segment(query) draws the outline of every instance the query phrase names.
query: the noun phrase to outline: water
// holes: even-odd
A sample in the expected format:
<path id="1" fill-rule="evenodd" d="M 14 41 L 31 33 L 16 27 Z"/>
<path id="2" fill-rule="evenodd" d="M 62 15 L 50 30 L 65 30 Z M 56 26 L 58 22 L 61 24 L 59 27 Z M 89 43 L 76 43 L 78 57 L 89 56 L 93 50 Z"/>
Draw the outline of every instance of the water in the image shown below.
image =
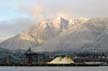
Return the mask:
<path id="1" fill-rule="evenodd" d="M 108 67 L 107 66 L 97 67 L 16 67 L 12 66 L 14 67 L 0 67 L 0 71 L 108 71 Z"/>

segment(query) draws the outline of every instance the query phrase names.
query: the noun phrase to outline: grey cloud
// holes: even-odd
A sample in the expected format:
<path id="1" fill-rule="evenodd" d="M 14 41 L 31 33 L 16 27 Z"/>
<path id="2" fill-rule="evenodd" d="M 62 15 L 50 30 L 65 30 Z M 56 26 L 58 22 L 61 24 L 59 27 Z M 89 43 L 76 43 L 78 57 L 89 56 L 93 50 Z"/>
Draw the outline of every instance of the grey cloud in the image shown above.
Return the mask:
<path id="1" fill-rule="evenodd" d="M 4 21 L 0 22 L 0 35 L 14 35 L 19 33 L 24 30 L 36 22 L 33 21 L 28 19 L 15 19 L 17 20 Z"/>

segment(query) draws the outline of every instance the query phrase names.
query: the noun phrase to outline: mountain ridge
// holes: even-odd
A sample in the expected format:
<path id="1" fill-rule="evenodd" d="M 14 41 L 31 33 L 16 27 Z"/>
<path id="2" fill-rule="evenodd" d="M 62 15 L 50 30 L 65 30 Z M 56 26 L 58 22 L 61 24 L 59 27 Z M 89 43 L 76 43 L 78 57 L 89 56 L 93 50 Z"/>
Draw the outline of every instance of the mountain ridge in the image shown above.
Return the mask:
<path id="1" fill-rule="evenodd" d="M 27 50 L 29 48 L 33 48 L 33 50 L 37 52 L 40 51 L 69 51 L 82 48 L 82 47 L 86 48 L 93 47 L 93 48 L 97 47 L 97 46 L 102 43 L 96 44 L 98 43 L 97 38 L 103 38 L 104 40 L 104 36 L 100 36 L 100 35 L 105 34 L 107 30 L 106 29 L 105 33 L 101 33 L 108 27 L 108 18 L 99 18 L 89 19 L 83 18 L 71 19 L 67 20 L 62 17 L 57 17 L 57 18 L 50 20 L 51 19 L 42 21 L 35 25 L 34 25 L 26 30 L 22 32 L 14 37 L 7 40 L 1 43 L 0 42 L 0 47 L 10 49 L 23 49 Z M 107 41 L 100 39 L 102 40 L 98 42 L 100 42 Z M 93 42 L 94 43 L 95 41 L 96 45 L 94 46 Z M 107 36 L 107 35 L 105 36 L 106 38 Z"/>

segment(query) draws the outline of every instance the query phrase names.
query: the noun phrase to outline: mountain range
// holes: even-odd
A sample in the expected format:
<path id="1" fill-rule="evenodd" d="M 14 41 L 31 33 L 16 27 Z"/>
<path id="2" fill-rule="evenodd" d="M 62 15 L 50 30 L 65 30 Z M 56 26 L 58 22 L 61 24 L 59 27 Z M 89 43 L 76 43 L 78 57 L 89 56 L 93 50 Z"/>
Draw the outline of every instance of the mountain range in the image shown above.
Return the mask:
<path id="1" fill-rule="evenodd" d="M 32 48 L 33 51 L 38 52 L 48 52 L 65 51 L 70 51 L 77 52 L 86 51 L 90 52 L 88 51 L 96 52 L 94 51 L 104 52 L 108 52 L 107 50 L 108 48 L 108 18 L 93 18 L 89 19 L 81 17 L 80 18 L 76 18 L 66 19 L 63 17 L 56 17 L 58 18 L 50 19 L 46 19 L 39 22 L 35 24 L 29 28 L 20 33 L 15 36 L 0 43 L 0 47 L 3 48 L 13 50 L 21 49 L 26 50 L 29 48 Z"/>

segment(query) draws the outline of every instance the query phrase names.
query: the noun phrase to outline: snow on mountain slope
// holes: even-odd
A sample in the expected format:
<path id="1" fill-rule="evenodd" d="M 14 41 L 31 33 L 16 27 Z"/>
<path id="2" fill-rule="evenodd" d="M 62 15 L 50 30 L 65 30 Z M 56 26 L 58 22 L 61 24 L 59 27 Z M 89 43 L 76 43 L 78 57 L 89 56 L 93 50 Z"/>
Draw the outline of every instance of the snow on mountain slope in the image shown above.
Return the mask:
<path id="1" fill-rule="evenodd" d="M 101 44 L 102 46 L 105 46 L 105 48 L 107 48 L 107 39 L 105 39 L 105 38 L 108 38 L 107 34 L 106 36 L 104 34 L 105 38 L 103 36 L 102 37 L 98 37 L 103 34 L 104 31 L 105 33 L 108 32 L 107 30 L 105 31 L 106 28 L 108 28 L 108 18 L 105 18 L 103 19 L 103 18 L 96 18 L 96 19 L 91 19 L 84 23 L 81 24 L 79 24 L 77 26 L 74 26 L 71 28 L 72 29 L 64 33 L 60 34 L 60 36 L 57 37 L 57 38 L 48 41 L 46 44 L 44 44 L 43 46 L 39 46 L 40 47 L 34 48 L 33 50 L 38 52 L 54 52 L 54 51 L 73 51 L 77 49 L 80 49 L 81 50 L 82 48 L 88 48 L 87 45 L 93 46 L 95 43 L 99 43 L 98 45 Z M 98 39 L 101 38 L 101 43 L 99 43 L 100 41 L 96 41 Z M 104 41 L 106 41 L 106 44 L 104 45 Z M 104 38 L 104 41 L 102 40 L 102 37 Z M 104 49 L 104 47 L 100 47 Z M 103 43 L 102 45 L 101 43 Z M 97 46 L 96 44 L 95 46 Z M 93 44 L 91 45 L 91 44 Z M 95 47 L 94 48 L 95 48 Z"/>
<path id="2" fill-rule="evenodd" d="M 107 47 L 107 41 L 108 43 L 107 36 L 108 38 L 107 34 L 108 30 L 107 31 L 108 25 L 108 18 L 101 18 L 89 19 L 83 18 L 73 19 L 67 20 L 62 17 L 56 17 L 58 18 L 47 20 L 43 20 L 24 31 L 14 37 L 11 38 L 5 41 L 0 44 L 0 47 L 5 48 L 12 49 L 27 49 L 32 47 L 34 51 L 38 52 L 42 52 L 49 51 L 47 52 L 60 51 L 73 51 L 79 49 L 77 50 L 82 50 L 82 48 L 89 48 L 94 49 L 94 48 L 98 50 L 100 48 L 102 48 L 104 51 Z"/>
<path id="3" fill-rule="evenodd" d="M 108 26 L 96 39 L 93 43 L 88 46 L 89 48 L 86 50 L 92 50 L 93 52 L 102 53 L 107 53 L 108 52 L 107 48 L 108 50 Z M 86 48 L 85 46 L 84 48 Z"/>
<path id="4" fill-rule="evenodd" d="M 12 37 L 13 36 L 5 36 L 1 35 L 0 38 L 0 43 Z"/>
<path id="5" fill-rule="evenodd" d="M 4 48 L 13 49 L 11 50 L 16 49 L 27 49 L 31 47 L 35 47 L 45 43 L 49 40 L 54 38 L 55 37 L 56 37 L 64 31 L 62 30 L 67 30 L 68 22 L 69 21 L 61 17 L 57 17 L 56 19 L 50 20 L 43 20 L 41 21 L 37 24 L 35 24 L 26 30 L 17 35 L 16 36 L 9 39 L 5 41 L 0 44 L 0 47 Z"/>
<path id="6" fill-rule="evenodd" d="M 2 42 L 5 38 L 4 37 L 0 37 L 0 42 Z"/>

